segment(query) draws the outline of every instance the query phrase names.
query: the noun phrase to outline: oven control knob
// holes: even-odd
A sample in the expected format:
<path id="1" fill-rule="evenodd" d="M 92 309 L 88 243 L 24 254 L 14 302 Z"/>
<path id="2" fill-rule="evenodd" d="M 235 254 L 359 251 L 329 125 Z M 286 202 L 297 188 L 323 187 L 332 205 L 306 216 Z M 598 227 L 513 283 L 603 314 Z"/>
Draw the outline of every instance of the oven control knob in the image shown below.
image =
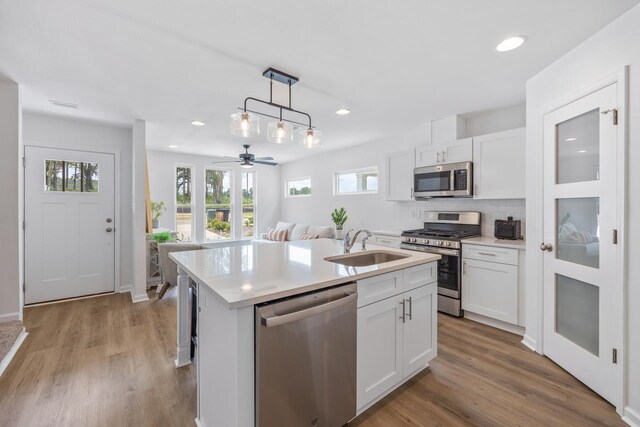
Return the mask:
<path id="1" fill-rule="evenodd" d="M 412 242 L 415 243 L 417 242 L 417 238 L 412 238 Z"/>
<path id="2" fill-rule="evenodd" d="M 424 244 L 428 245 L 430 242 L 430 240 L 426 239 L 424 240 Z"/>
<path id="3" fill-rule="evenodd" d="M 440 246 L 444 245 L 443 244 L 443 241 L 437 241 L 436 243 Z"/>
<path id="4" fill-rule="evenodd" d="M 451 246 L 451 242 L 446 242 L 446 246 L 449 247 Z"/>
<path id="5" fill-rule="evenodd" d="M 404 240 L 406 242 L 410 242 L 411 240 L 411 238 L 407 237 L 405 237 Z"/>

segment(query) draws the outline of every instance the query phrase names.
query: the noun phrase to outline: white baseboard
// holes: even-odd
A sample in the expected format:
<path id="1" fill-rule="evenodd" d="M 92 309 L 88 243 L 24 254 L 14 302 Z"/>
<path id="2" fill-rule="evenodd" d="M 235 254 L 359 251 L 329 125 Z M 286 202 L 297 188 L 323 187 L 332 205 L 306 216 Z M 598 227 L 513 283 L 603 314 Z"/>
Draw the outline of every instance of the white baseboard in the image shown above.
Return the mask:
<path id="1" fill-rule="evenodd" d="M 133 303 L 137 303 L 147 301 L 149 300 L 147 293 L 142 294 L 138 295 L 134 295 L 132 291 L 131 293 L 132 301 Z"/>
<path id="2" fill-rule="evenodd" d="M 625 406 L 624 413 L 622 419 L 625 422 L 629 425 L 633 427 L 640 427 L 640 413 L 633 409 L 627 406 L 626 408 Z"/>
<path id="3" fill-rule="evenodd" d="M 14 313 L 0 314 L 0 323 L 3 323 L 11 321 L 20 320 L 20 314 L 21 313 L 18 312 Z"/>
<path id="4" fill-rule="evenodd" d="M 489 326 L 504 330 L 511 333 L 522 336 L 525 334 L 525 328 L 518 325 L 511 324 L 503 321 L 494 319 L 486 316 L 475 313 L 470 312 L 465 310 L 464 314 L 464 318 L 481 323 L 485 324 Z"/>
<path id="5" fill-rule="evenodd" d="M 535 340 L 530 336 L 525 333 L 525 334 L 522 341 L 520 342 L 530 349 L 535 352 L 537 347 L 537 345 L 536 340 Z"/>
<path id="6" fill-rule="evenodd" d="M 24 328 L 20 334 L 11 348 L 2 361 L 0 361 L 0 376 L 1 376 L 15 355 L 28 334 Z"/>
<path id="7" fill-rule="evenodd" d="M 128 292 L 132 294 L 133 294 L 133 286 L 129 285 L 127 286 L 122 286 L 118 288 L 117 293 L 124 293 Z"/>

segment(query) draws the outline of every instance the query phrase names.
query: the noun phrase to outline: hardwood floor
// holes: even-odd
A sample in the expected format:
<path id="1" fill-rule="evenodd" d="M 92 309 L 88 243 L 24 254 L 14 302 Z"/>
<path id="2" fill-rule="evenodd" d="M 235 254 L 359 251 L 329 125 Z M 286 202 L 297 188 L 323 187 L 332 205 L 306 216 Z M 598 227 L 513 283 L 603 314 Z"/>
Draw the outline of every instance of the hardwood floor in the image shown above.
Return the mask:
<path id="1" fill-rule="evenodd" d="M 192 367 L 175 369 L 175 290 L 171 290 L 164 299 L 132 304 L 126 293 L 32 308 L 25 310 L 25 325 L 30 333 L 14 360 L 0 379 L 0 426 L 192 426 L 195 415 L 195 373 Z M 549 360 L 526 349 L 517 336 L 466 320 L 439 315 L 439 355 L 428 369 L 379 403 L 349 425 L 361 427 L 396 426 L 624 426 L 611 406 Z"/>

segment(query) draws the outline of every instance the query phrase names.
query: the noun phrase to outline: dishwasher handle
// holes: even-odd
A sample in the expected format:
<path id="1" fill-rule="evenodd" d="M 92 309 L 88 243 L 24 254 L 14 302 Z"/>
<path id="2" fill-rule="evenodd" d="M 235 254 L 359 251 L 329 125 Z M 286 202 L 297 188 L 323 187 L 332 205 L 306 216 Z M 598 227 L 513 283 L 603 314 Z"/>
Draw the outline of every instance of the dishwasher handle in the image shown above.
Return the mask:
<path id="1" fill-rule="evenodd" d="M 282 315 L 277 315 L 273 313 L 261 316 L 261 321 L 262 325 L 268 328 L 294 322 L 309 317 L 346 305 L 356 300 L 357 300 L 357 293 L 352 293 L 333 301 L 306 309 Z"/>

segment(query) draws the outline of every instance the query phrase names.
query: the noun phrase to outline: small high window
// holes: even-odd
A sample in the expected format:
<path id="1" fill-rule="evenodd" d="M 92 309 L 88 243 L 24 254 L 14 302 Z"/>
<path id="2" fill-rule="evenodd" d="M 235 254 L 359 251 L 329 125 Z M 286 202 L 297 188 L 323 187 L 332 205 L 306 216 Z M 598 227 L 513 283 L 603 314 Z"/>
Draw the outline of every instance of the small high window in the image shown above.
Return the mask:
<path id="1" fill-rule="evenodd" d="M 334 195 L 352 194 L 374 194 L 378 192 L 378 168 L 376 166 L 346 171 L 336 172 L 334 176 Z"/>
<path id="2" fill-rule="evenodd" d="M 295 178 L 286 180 L 285 185 L 285 197 L 310 196 L 311 194 L 311 177 L 304 177 L 302 178 Z"/>

